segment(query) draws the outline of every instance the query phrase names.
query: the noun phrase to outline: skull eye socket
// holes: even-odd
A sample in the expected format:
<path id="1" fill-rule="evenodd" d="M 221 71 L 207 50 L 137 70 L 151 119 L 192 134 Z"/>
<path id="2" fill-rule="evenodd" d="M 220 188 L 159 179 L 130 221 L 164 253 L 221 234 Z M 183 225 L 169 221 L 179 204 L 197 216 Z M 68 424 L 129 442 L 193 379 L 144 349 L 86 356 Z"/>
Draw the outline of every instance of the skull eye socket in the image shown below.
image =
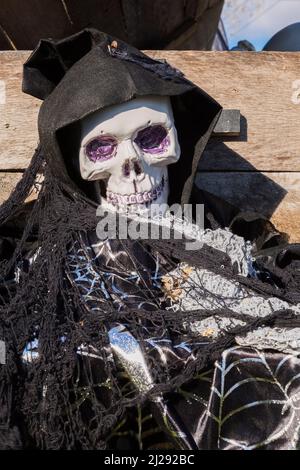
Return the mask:
<path id="1" fill-rule="evenodd" d="M 153 125 L 139 131 L 134 141 L 143 151 L 147 153 L 154 154 L 161 153 L 166 151 L 170 143 L 167 130 L 161 125 Z"/>
<path id="2" fill-rule="evenodd" d="M 110 136 L 102 136 L 91 140 L 86 146 L 85 149 L 86 156 L 93 162 L 100 161 L 105 161 L 113 157 L 116 151 L 117 147 L 117 140 Z"/>

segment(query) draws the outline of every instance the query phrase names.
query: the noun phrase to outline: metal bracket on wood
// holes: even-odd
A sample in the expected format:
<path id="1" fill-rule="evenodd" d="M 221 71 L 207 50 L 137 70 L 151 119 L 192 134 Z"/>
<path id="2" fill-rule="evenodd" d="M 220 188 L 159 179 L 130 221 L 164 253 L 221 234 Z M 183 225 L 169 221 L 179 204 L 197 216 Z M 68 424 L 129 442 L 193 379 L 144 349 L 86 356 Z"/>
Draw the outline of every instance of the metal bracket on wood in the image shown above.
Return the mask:
<path id="1" fill-rule="evenodd" d="M 213 131 L 213 136 L 239 136 L 241 129 L 240 123 L 241 119 L 240 110 L 234 109 L 223 109 Z"/>

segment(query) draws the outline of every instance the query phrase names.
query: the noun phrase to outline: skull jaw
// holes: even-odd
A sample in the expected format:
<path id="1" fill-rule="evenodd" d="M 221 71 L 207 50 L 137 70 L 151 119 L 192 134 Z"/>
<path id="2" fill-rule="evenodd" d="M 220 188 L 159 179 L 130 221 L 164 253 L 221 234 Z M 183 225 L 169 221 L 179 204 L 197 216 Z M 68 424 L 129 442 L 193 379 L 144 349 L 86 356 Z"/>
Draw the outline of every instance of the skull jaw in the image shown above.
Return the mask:
<path id="1" fill-rule="evenodd" d="M 101 196 L 101 203 L 102 207 L 111 210 L 133 215 L 140 214 L 147 217 L 154 215 L 166 213 L 169 193 L 169 187 L 167 178 L 164 174 L 158 185 L 153 186 L 150 190 L 145 192 L 146 193 L 145 200 L 142 201 L 141 193 L 135 193 L 123 195 L 116 195 L 119 197 L 114 197 L 107 187 L 108 197 Z"/>
<path id="2" fill-rule="evenodd" d="M 109 178 L 106 187 L 106 196 L 101 198 L 101 204 L 112 209 L 122 212 L 131 213 L 138 213 L 149 214 L 153 211 L 160 211 L 159 207 L 167 204 L 169 192 L 168 181 L 168 171 L 167 167 L 152 167 L 150 173 L 144 173 L 142 180 L 133 182 L 133 181 L 126 182 L 116 177 Z"/>

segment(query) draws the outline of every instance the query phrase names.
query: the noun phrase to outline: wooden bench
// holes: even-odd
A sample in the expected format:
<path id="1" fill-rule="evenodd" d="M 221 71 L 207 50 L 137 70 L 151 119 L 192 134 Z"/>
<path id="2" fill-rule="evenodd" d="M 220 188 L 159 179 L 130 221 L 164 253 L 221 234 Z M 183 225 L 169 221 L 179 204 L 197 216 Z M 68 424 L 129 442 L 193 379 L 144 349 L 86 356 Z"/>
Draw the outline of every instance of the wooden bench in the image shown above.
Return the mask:
<path id="1" fill-rule="evenodd" d="M 169 63 L 182 70 L 184 74 L 220 102 L 225 109 L 239 109 L 241 113 L 241 131 L 239 136 L 212 137 L 201 160 L 196 182 L 200 188 L 226 200 L 230 204 L 242 210 L 253 210 L 261 212 L 272 220 L 278 229 L 289 234 L 291 242 L 300 242 L 300 53 L 279 53 L 175 51 L 146 51 L 154 58 L 165 58 Z M 22 65 L 30 53 L 26 51 L 12 52 L 0 52 L 0 202 L 5 200 L 27 166 L 38 142 L 37 127 L 37 117 L 41 101 L 25 95 L 21 91 Z"/>

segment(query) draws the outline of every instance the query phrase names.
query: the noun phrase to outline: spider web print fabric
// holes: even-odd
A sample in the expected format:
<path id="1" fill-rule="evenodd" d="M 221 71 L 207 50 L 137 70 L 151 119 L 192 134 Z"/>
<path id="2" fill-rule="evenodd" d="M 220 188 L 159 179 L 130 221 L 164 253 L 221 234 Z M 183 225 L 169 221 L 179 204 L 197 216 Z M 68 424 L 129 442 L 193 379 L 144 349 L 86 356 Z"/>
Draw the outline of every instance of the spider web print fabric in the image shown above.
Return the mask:
<path id="1" fill-rule="evenodd" d="M 65 270 L 66 289 L 75 288 L 80 295 L 83 313 L 78 324 L 84 329 L 85 319 L 90 313 L 96 318 L 107 310 L 105 325 L 109 341 L 103 351 L 85 334 L 84 341 L 76 346 L 77 368 L 76 381 L 73 385 L 74 407 L 91 407 L 96 414 L 91 394 L 106 407 L 112 401 L 110 396 L 117 388 L 126 408 L 107 434 L 106 445 L 110 448 L 209 448 L 223 448 L 250 449 L 275 446 L 280 443 L 281 448 L 296 448 L 298 443 L 298 389 L 300 377 L 297 353 L 298 345 L 298 328 L 261 326 L 257 329 L 244 335 L 235 335 L 235 342 L 243 345 L 250 343 L 251 347 L 234 346 L 221 353 L 213 368 L 196 373 L 192 378 L 164 394 L 159 392 L 142 404 L 135 403 L 137 390 L 147 395 L 156 386 L 156 377 L 163 376 L 170 381 L 203 350 L 203 357 L 215 342 L 224 338 L 224 333 L 235 332 L 237 328 L 247 325 L 246 319 L 262 318 L 276 311 L 288 309 L 299 315 L 299 305 L 292 306 L 276 297 L 263 298 L 240 284 L 207 269 L 196 268 L 186 263 L 175 264 L 168 257 L 143 246 L 141 242 L 134 242 L 134 256 L 130 253 L 127 242 L 117 240 L 100 242 L 92 231 L 88 235 L 81 232 L 70 247 Z M 225 230 L 208 231 L 202 235 L 206 245 L 225 253 L 243 276 L 254 274 L 249 243 Z M 27 343 L 22 354 L 23 362 L 29 369 L 39 362 L 39 341 L 37 333 L 34 339 Z M 171 329 L 167 320 L 152 323 L 151 314 L 158 310 L 177 313 L 183 317 L 180 327 Z M 128 307 L 134 311 L 143 311 L 146 315 L 141 317 L 132 335 L 132 325 L 122 313 L 128 313 Z M 109 320 L 108 302 L 122 319 Z M 279 352 L 271 354 L 265 351 L 271 342 Z M 191 315 L 194 310 L 200 319 L 185 318 L 184 313 Z M 105 365 L 110 364 L 114 375 L 108 376 Z M 67 340 L 66 335 L 62 335 L 59 340 L 63 346 Z M 47 397 L 47 384 L 43 389 L 43 399 Z M 267 427 L 257 423 L 269 422 Z M 256 419 L 258 407 L 260 420 Z"/>
<path id="2" fill-rule="evenodd" d="M 227 230 L 209 230 L 203 233 L 203 248 L 190 252 L 184 249 L 184 240 L 98 240 L 93 229 L 95 225 L 94 207 L 90 207 L 84 198 L 69 192 L 67 202 L 65 196 L 66 187 L 48 175 L 46 168 L 38 199 L 26 217 L 26 224 L 19 238 L 15 224 L 12 237 L 9 228 L 2 228 L 2 254 L 13 252 L 1 263 L 1 339 L 5 344 L 6 353 L 5 364 L 0 365 L 1 426 L 0 441 L 2 448 L 70 449 L 173 448 L 180 449 L 211 448 L 294 448 L 298 446 L 299 361 L 298 356 L 299 306 L 293 292 L 276 285 L 273 280 L 262 282 L 260 277 L 268 274 L 257 269 L 251 255 L 251 245 Z M 35 184 L 35 172 L 41 163 L 36 156 L 15 194 L 23 201 Z M 15 195 L 2 209 L 4 218 L 18 200 Z"/>
<path id="3" fill-rule="evenodd" d="M 191 423 L 182 424 L 180 413 L 184 417 L 188 408 L 197 409 L 200 403 L 203 409 L 201 418 L 205 423 L 205 432 L 192 437 L 200 448 L 219 448 L 254 449 L 278 443 L 284 448 L 284 437 L 290 435 L 287 448 L 297 448 L 298 442 L 299 400 L 299 362 L 296 356 L 299 349 L 299 329 L 261 327 L 253 332 L 234 338 L 238 344 L 252 344 L 251 348 L 234 347 L 224 351 L 212 370 L 201 374 L 190 383 L 177 389 L 173 396 L 175 402 L 185 401 L 184 409 L 176 416 L 182 426 L 177 428 L 177 439 L 190 428 Z M 166 274 L 156 258 L 155 269 L 151 274 L 152 283 L 163 291 L 163 302 L 167 298 L 170 302 L 169 308 L 179 312 L 196 309 L 213 310 L 213 315 L 199 321 L 185 323 L 187 340 L 172 342 L 165 330 L 163 335 L 146 339 L 153 349 L 157 350 L 161 361 L 166 364 L 168 355 L 173 348 L 170 358 L 174 361 L 174 352 L 184 351 L 193 354 L 193 347 L 207 344 L 224 332 L 244 323 L 237 316 L 221 316 L 224 310 L 230 309 L 231 313 L 242 313 L 260 318 L 274 311 L 287 309 L 290 305 L 275 297 L 266 299 L 219 275 L 203 269 L 195 269 L 185 263 L 178 266 Z M 254 272 L 249 244 L 242 239 L 225 230 L 207 231 L 203 235 L 203 240 L 211 246 L 227 253 L 230 257 L 232 263 L 237 262 L 241 273 L 247 275 Z M 143 411 L 139 410 L 135 415 L 141 431 L 135 435 L 139 448 L 143 448 L 142 420 L 138 418 Z M 122 291 L 117 288 L 116 283 L 112 280 L 113 290 L 124 299 L 128 298 L 128 287 Z M 123 422 L 112 435 L 126 436 L 126 427 Z M 293 353 L 282 356 L 278 353 L 271 355 L 264 351 L 271 348 Z M 263 429 L 255 423 L 257 419 L 257 408 L 260 415 L 268 424 Z M 147 438 L 152 435 L 158 438 L 158 428 L 153 425 L 152 429 L 144 431 Z M 92 245 L 98 256 L 103 250 L 103 242 Z M 174 430 L 165 426 L 166 434 L 174 437 Z M 139 276 L 126 278 L 135 284 L 139 282 Z M 204 381 L 212 383 L 209 391 L 203 385 Z M 171 444 L 161 441 L 155 444 L 163 447 Z M 290 308 L 299 314 L 299 305 Z M 134 299 L 144 305 L 144 299 Z M 287 368 L 287 364 L 293 364 L 293 369 Z M 208 441 L 207 436 L 213 437 L 213 441 Z M 244 425 L 238 424 L 242 418 Z M 236 434 L 235 427 L 240 434 Z"/>
<path id="4" fill-rule="evenodd" d="M 293 355 L 285 355 L 236 346 L 225 351 L 212 368 L 196 374 L 192 381 L 176 389 L 169 398 L 174 400 L 176 407 L 184 422 L 184 427 L 189 426 L 199 449 L 240 450 L 271 449 L 299 449 L 299 380 L 300 366 L 299 359 Z M 128 411 L 125 416 L 112 431 L 108 442 L 110 446 L 131 446 L 140 449 L 163 449 L 174 448 L 171 441 L 161 434 L 161 429 L 153 419 L 149 409 L 145 406 Z"/>

